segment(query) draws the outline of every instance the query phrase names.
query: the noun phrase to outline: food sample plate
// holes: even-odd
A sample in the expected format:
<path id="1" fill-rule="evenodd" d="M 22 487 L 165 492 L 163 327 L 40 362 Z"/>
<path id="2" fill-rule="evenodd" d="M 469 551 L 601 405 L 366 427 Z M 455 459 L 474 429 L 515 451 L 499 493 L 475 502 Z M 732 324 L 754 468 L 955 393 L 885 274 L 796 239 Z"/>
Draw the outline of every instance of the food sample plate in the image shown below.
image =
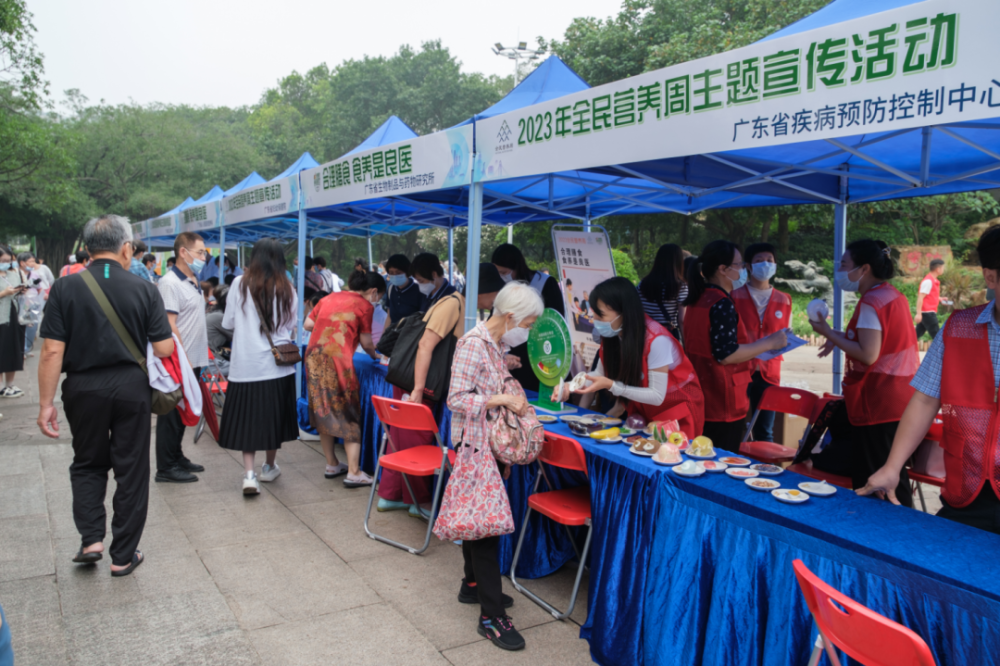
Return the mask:
<path id="1" fill-rule="evenodd" d="M 673 472 L 681 476 L 690 477 L 696 477 L 705 474 L 705 469 L 699 466 L 695 466 L 693 469 L 697 471 L 683 470 L 684 464 L 672 466 L 671 468 Z"/>
<path id="2" fill-rule="evenodd" d="M 686 453 L 690 458 L 698 460 L 707 460 L 715 458 L 716 454 L 714 450 L 708 455 L 697 455 L 693 453 L 691 449 L 688 449 Z"/>
<path id="3" fill-rule="evenodd" d="M 746 479 L 756 477 L 760 474 L 756 471 L 743 468 L 730 466 L 725 471 L 726 474 L 734 478 L 741 479 Z"/>
<path id="4" fill-rule="evenodd" d="M 745 480 L 746 485 L 755 490 L 762 491 L 771 491 L 780 487 L 780 483 L 772 479 L 750 478 Z"/>
<path id="5" fill-rule="evenodd" d="M 809 499 L 809 495 L 807 493 L 797 490 L 780 488 L 771 491 L 772 496 L 782 502 L 792 504 L 801 504 Z"/>
<path id="6" fill-rule="evenodd" d="M 683 463 L 673 462 L 663 462 L 657 459 L 654 454 L 654 456 L 652 459 L 653 462 L 658 465 L 672 467 L 678 466 Z"/>
<path id="7" fill-rule="evenodd" d="M 602 417 L 595 419 L 600 423 L 607 427 L 613 427 L 621 425 L 624 422 L 620 419 L 611 417 Z"/>
<path id="8" fill-rule="evenodd" d="M 781 474 L 784 470 L 782 467 L 771 464 L 754 464 L 749 466 L 749 469 L 758 471 L 761 475 L 768 476 L 776 476 Z"/>
<path id="9" fill-rule="evenodd" d="M 591 433 L 590 438 L 600 443 L 608 444 L 617 443 L 623 441 L 621 436 L 617 436 L 604 438 L 595 437 Z"/>
<path id="10" fill-rule="evenodd" d="M 623 426 L 620 429 L 620 434 L 627 437 L 637 435 L 638 431 Z"/>
<path id="11" fill-rule="evenodd" d="M 571 415 L 564 415 L 560 417 L 559 416 L 560 420 L 566 423 L 574 423 L 579 422 L 582 417 L 578 415 L 569 414 Z"/>
<path id="12" fill-rule="evenodd" d="M 715 461 L 709 460 L 707 461 L 699 461 L 698 465 L 704 469 L 709 472 L 721 472 L 725 471 L 729 467 L 724 463 L 719 462 Z"/>
<path id="13" fill-rule="evenodd" d="M 731 467 L 746 467 L 751 465 L 752 461 L 742 457 L 730 456 L 726 456 L 719 459 L 719 462 L 725 463 Z"/>
<path id="14" fill-rule="evenodd" d="M 551 424 L 557 422 L 557 418 L 551 415 L 537 415 L 538 421 L 543 424 Z"/>
<path id="15" fill-rule="evenodd" d="M 800 489 L 811 495 L 820 496 L 831 496 L 837 492 L 837 487 L 829 483 L 817 482 L 805 482 L 797 484 Z"/>
<path id="16" fill-rule="evenodd" d="M 649 453 L 642 451 L 638 451 L 633 448 L 630 448 L 629 451 L 635 455 L 645 457 L 651 457 L 654 455 L 654 451 Z"/>

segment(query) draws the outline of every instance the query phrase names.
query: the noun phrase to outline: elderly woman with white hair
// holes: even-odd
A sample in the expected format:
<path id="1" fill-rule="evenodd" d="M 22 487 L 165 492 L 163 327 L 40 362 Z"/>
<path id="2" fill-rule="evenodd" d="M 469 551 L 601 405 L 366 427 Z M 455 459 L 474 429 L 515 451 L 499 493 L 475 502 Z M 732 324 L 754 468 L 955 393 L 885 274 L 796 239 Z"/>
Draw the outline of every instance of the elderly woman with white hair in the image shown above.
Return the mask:
<path id="1" fill-rule="evenodd" d="M 538 293 L 526 284 L 513 281 L 502 288 L 494 299 L 492 316 L 462 337 L 456 345 L 447 403 L 452 412 L 451 439 L 457 452 L 454 473 L 445 494 L 435 531 L 441 537 L 461 511 L 463 527 L 473 533 L 489 535 L 478 539 L 463 538 L 464 577 L 459 595 L 460 603 L 480 603 L 481 611 L 477 629 L 480 634 L 505 650 L 518 650 L 524 648 L 524 641 L 505 612 L 514 602 L 509 596 L 503 594 L 497 550 L 501 534 L 496 534 L 496 515 L 509 514 L 509 501 L 495 466 L 501 465 L 493 456 L 487 433 L 487 416 L 504 406 L 521 417 L 528 412 L 529 406 L 522 390 L 513 395 L 505 392 L 504 387 L 512 378 L 504 359 L 510 348 L 526 343 L 531 326 L 545 309 Z M 469 525 L 469 505 L 475 506 L 471 522 L 482 519 L 482 525 Z"/>

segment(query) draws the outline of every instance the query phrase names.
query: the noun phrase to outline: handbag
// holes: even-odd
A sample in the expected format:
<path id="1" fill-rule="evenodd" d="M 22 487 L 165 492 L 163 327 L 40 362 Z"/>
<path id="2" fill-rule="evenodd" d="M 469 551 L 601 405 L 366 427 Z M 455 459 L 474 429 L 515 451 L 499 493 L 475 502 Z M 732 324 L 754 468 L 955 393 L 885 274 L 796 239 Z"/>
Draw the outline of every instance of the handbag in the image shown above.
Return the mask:
<path id="1" fill-rule="evenodd" d="M 397 322 L 393 322 L 390 327 L 384 330 L 376 347 L 377 351 L 384 356 L 391 358 L 394 352 L 395 346 L 401 332 L 408 321 L 412 318 L 422 319 L 424 313 L 417 313 L 409 317 L 405 317 Z"/>
<path id="2" fill-rule="evenodd" d="M 478 450 L 470 443 L 465 445 L 459 445 L 454 467 L 444 493 L 440 511 L 433 528 L 434 534 L 443 540 L 473 541 L 513 533 L 515 529 L 507 493 L 491 448 L 484 443 Z"/>
<path id="3" fill-rule="evenodd" d="M 301 353 L 298 345 L 292 342 L 275 345 L 269 331 L 265 330 L 265 333 L 277 366 L 290 366 L 295 365 L 302 360 Z M 256 301 L 254 301 L 255 308 L 258 314 L 260 321 L 264 321 L 263 315 Z"/>
<path id="4" fill-rule="evenodd" d="M 415 362 L 420 341 L 426 329 L 427 319 L 436 304 L 423 316 L 414 315 L 406 318 L 400 323 L 404 325 L 395 342 L 390 359 L 386 378 L 389 383 L 407 392 L 411 392 L 414 388 Z M 449 385 L 456 342 L 453 330 L 446 335 L 434 349 L 424 387 L 424 397 L 440 403 L 446 397 Z"/>
<path id="5" fill-rule="evenodd" d="M 534 461 L 541 452 L 544 444 L 544 432 L 532 406 L 523 416 L 519 416 L 507 407 L 502 406 L 487 412 L 486 419 L 487 437 L 494 456 L 504 464 L 528 464 Z M 502 380 L 501 394 L 525 396 L 523 388 L 511 375 Z"/>
<path id="6" fill-rule="evenodd" d="M 148 375 L 148 369 L 145 355 L 141 353 L 131 336 L 123 324 L 94 277 L 89 271 L 84 270 L 80 272 L 83 280 L 94 296 L 102 310 L 121 340 L 143 371 Z M 166 393 L 151 388 L 151 413 L 161 416 L 168 414 L 178 406 L 183 398 L 183 389 L 180 387 L 174 391 Z"/>

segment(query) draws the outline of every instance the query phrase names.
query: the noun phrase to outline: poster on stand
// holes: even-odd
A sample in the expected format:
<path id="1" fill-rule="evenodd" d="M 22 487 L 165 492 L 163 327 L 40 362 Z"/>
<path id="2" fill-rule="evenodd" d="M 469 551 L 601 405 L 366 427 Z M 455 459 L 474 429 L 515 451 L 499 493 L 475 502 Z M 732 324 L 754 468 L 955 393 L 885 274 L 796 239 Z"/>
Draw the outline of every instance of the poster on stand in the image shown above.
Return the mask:
<path id="1" fill-rule="evenodd" d="M 591 292 L 596 285 L 616 275 L 609 239 L 604 228 L 591 226 L 591 231 L 584 231 L 582 226 L 570 231 L 564 226 L 555 226 L 552 232 L 554 250 L 558 265 L 560 285 L 564 297 L 567 322 L 569 326 L 574 351 L 589 370 L 600 345 L 594 339 L 594 315 L 588 301 Z"/>

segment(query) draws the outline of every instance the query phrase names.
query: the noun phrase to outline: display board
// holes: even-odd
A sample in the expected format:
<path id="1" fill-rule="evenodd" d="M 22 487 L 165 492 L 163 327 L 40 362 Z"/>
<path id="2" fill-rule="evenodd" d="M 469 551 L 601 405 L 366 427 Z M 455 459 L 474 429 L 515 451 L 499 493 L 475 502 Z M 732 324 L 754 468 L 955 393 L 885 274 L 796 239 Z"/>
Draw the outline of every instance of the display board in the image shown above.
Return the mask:
<path id="1" fill-rule="evenodd" d="M 593 338 L 593 314 L 588 302 L 590 293 L 596 285 L 616 275 L 609 239 L 603 227 L 592 226 L 590 231 L 584 231 L 582 226 L 556 225 L 552 230 L 554 250 L 559 266 L 559 279 L 564 298 L 566 315 L 574 351 L 579 355 L 588 370 L 599 347 Z"/>
<path id="2" fill-rule="evenodd" d="M 414 193 L 468 185 L 471 181 L 470 157 L 472 144 L 472 125 L 450 129 L 369 150 L 347 155 L 318 167 L 303 171 L 301 175 L 307 210 L 386 196 L 403 196 Z"/>
<path id="3" fill-rule="evenodd" d="M 222 199 L 221 206 L 223 225 L 228 226 L 243 222 L 281 216 L 299 210 L 300 203 L 298 184 L 300 175 L 296 174 L 282 179 L 247 188 Z"/>
<path id="4" fill-rule="evenodd" d="M 173 213 L 154 218 L 146 221 L 146 228 L 147 238 L 152 238 L 162 236 L 172 236 L 179 233 L 178 218 L 178 214 Z"/>
<path id="5" fill-rule="evenodd" d="M 541 383 L 538 400 L 530 401 L 533 406 L 544 411 L 552 413 L 575 413 L 577 409 L 565 406 L 561 403 L 549 401 L 552 390 L 569 371 L 573 352 L 570 331 L 563 316 L 553 309 L 546 309 L 531 327 L 528 340 L 528 356 L 534 373 Z"/>
<path id="6" fill-rule="evenodd" d="M 1000 2 L 988 0 L 931 0 L 765 42 L 642 74 L 476 122 L 477 160 L 473 177 L 477 182 L 611 165 L 835 138 L 997 117 L 1000 106 L 1000 78 L 995 71 L 996 51 L 994 30 L 1000 23 Z"/>
<path id="7" fill-rule="evenodd" d="M 178 213 L 180 230 L 184 232 L 198 232 L 204 230 L 218 228 L 221 216 L 221 200 L 217 200 L 194 205 Z"/>
<path id="8" fill-rule="evenodd" d="M 133 236 L 134 239 L 139 240 L 143 239 L 147 237 L 146 229 L 148 221 L 144 220 L 143 221 L 133 222 L 131 224 Z"/>

